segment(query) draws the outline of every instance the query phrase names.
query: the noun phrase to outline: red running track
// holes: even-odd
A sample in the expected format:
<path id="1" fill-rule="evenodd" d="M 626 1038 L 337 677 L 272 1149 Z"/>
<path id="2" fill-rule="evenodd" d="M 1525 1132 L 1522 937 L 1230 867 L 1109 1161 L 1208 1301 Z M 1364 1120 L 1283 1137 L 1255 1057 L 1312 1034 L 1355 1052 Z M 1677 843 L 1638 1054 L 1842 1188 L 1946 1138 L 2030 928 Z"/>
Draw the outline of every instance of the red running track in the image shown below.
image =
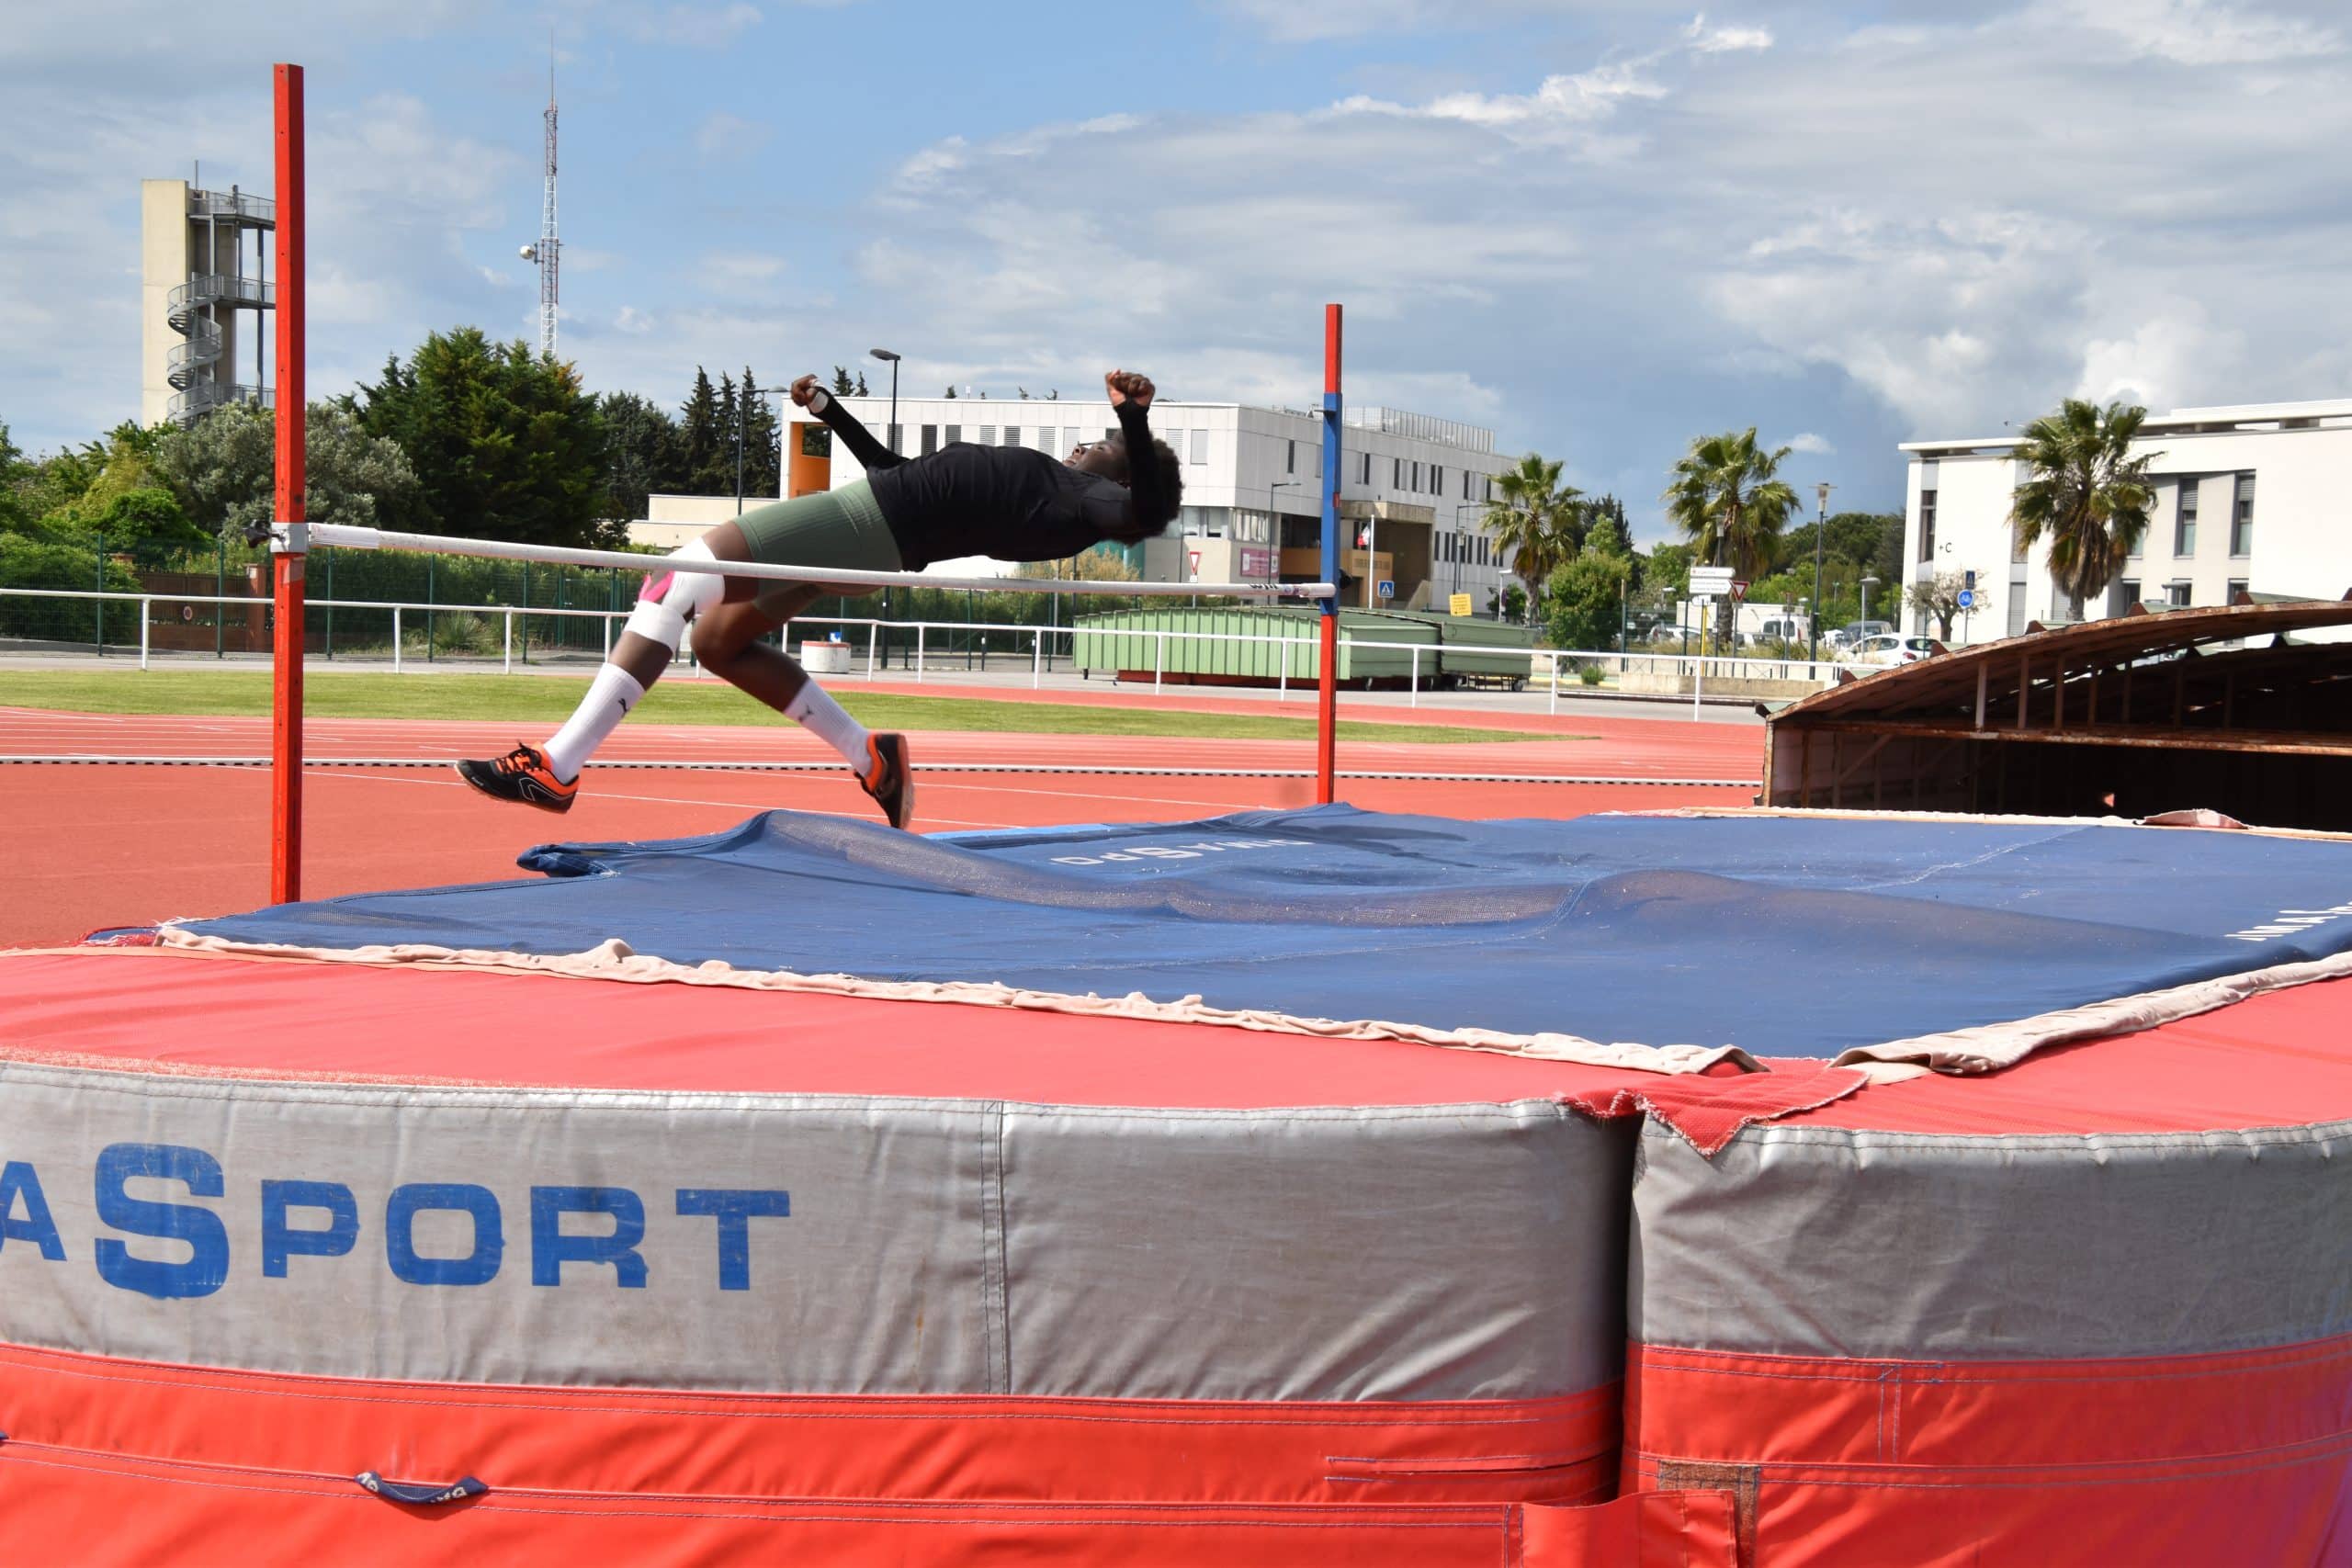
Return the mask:
<path id="1" fill-rule="evenodd" d="M 1536 739 L 1437 744 L 1344 740 L 1339 753 L 1341 773 L 1441 773 L 1544 777 L 1704 780 L 1753 785 L 1760 774 L 1761 730 L 1752 727 L 1646 718 L 1545 719 L 1541 716 L 1509 716 L 1492 728 L 1523 729 Z M 1305 740 L 1155 738 L 954 731 L 915 735 L 917 767 L 990 765 L 1299 771 L 1312 766 L 1312 745 Z M 269 723 L 265 717 L 101 715 L 0 707 L 0 757 L 267 757 Z M 305 751 L 310 758 L 437 761 L 502 752 L 519 737 L 515 724 L 313 717 L 305 724 Z M 601 753 L 608 761 L 830 762 L 832 753 L 803 729 L 779 722 L 771 726 L 624 726 Z M 1372 722 L 1419 723 L 1427 716 L 1382 708 Z M 1262 715 L 1266 705 L 1228 701 L 1226 705 Z M 518 727 L 535 739 L 545 725 Z"/>
<path id="2" fill-rule="evenodd" d="M 0 947 L 71 942 L 96 929 L 249 909 L 267 901 L 269 774 L 264 769 L 7 763 L 0 774 Z M 514 856 L 532 844 L 558 840 L 644 840 L 714 831 L 771 807 L 866 816 L 872 809 L 844 773 L 764 773 L 642 770 L 594 776 L 572 812 L 560 818 L 486 801 L 439 770 L 323 769 L 306 773 L 304 893 L 309 897 L 515 876 Z M 921 780 L 918 826 L 933 830 L 1115 820 L 1184 819 L 1255 807 L 1306 806 L 1313 787 L 1306 779 L 933 774 Z M 1364 808 L 1477 818 L 1581 815 L 1594 811 L 1749 803 L 1753 788 L 1362 781 L 1340 793 Z"/>

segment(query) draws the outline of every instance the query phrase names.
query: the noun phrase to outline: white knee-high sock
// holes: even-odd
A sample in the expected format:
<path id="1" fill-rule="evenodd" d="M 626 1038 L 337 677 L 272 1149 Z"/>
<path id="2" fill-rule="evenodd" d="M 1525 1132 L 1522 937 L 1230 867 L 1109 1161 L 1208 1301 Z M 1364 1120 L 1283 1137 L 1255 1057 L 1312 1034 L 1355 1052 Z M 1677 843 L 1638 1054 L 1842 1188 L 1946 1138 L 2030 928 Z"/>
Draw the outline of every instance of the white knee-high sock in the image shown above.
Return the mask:
<path id="1" fill-rule="evenodd" d="M 574 715 L 542 747 L 558 779 L 568 782 L 576 776 L 584 762 L 644 696 L 645 688 L 638 680 L 617 665 L 607 662 L 601 667 Z"/>
<path id="2" fill-rule="evenodd" d="M 786 715 L 812 731 L 840 753 L 852 768 L 863 773 L 868 763 L 868 731 L 813 681 L 807 681 L 785 709 Z"/>

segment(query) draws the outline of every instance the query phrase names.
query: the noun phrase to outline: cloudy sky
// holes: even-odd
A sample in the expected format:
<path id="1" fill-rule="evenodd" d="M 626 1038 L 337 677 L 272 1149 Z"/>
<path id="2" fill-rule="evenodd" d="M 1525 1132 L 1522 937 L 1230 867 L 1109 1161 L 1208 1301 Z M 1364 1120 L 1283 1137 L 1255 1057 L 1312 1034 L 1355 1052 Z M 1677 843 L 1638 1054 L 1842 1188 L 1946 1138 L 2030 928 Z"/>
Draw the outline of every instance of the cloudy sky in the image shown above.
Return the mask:
<path id="1" fill-rule="evenodd" d="M 2350 394 L 2352 28 L 2339 0 L 1887 0 L 1875 5 L 1667 7 L 1622 0 L 1156 0 L 1152 5 L 595 0 L 529 7 L 437 0 L 243 0 L 230 11 L 128 0 L 14 9 L 0 45 L 0 417 L 28 449 L 81 438 L 137 411 L 137 181 L 202 164 L 206 185 L 268 187 L 270 61 L 309 67 L 313 395 L 342 389 L 436 327 L 535 333 L 535 277 L 514 251 L 538 226 L 540 118 L 552 28 L 563 113 L 564 350 L 592 385 L 677 401 L 697 362 L 776 378 L 897 347 L 911 387 L 1090 388 L 1111 363 L 1150 369 L 1170 396 L 1308 402 L 1319 388 L 1320 304 L 1348 304 L 1350 397 L 1495 426 L 1505 447 L 1564 458 L 1574 483 L 1625 496 L 1648 536 L 1666 466 L 1694 434 L 1749 424 L 1795 448 L 1788 476 L 1838 483 L 1838 505 L 1897 507 L 1903 438 L 1992 434 L 2073 392 L 2174 405 Z"/>

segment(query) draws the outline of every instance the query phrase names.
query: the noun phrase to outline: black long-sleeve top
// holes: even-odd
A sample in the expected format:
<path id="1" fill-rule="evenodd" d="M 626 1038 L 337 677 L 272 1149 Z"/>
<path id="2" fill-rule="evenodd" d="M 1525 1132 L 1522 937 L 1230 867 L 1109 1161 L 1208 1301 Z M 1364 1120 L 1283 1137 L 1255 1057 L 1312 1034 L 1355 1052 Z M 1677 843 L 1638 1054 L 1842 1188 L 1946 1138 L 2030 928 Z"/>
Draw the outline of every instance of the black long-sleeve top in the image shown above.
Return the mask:
<path id="1" fill-rule="evenodd" d="M 1145 411 L 1130 399 L 1115 407 L 1128 456 L 1128 484 L 1085 473 L 1035 449 L 958 442 L 912 459 L 888 450 L 839 400 L 829 394 L 815 412 L 865 467 L 873 496 L 895 538 L 905 570 L 920 570 L 937 560 L 979 555 L 1010 561 L 1057 560 L 1076 555 L 1106 539 L 1134 540 L 1164 528 L 1176 511 L 1165 490 Z"/>

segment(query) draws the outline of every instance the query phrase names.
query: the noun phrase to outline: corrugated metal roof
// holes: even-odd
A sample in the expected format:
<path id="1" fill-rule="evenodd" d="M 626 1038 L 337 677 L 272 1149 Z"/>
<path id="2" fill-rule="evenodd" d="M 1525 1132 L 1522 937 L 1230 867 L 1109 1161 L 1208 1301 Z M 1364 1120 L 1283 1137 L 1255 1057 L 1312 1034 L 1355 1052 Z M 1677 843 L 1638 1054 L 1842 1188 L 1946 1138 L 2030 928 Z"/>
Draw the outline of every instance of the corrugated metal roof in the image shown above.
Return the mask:
<path id="1" fill-rule="evenodd" d="M 2021 671 L 2029 681 L 2126 664 L 2204 645 L 2352 625 L 2352 602 L 2306 601 L 2186 608 L 2086 622 L 1948 651 L 1910 665 L 1893 667 L 1814 694 L 1770 716 L 1772 727 L 1802 726 L 1809 720 L 1856 718 L 1934 708 L 1948 703 L 1974 701 L 1982 671 L 1988 689 L 2013 695 Z"/>

